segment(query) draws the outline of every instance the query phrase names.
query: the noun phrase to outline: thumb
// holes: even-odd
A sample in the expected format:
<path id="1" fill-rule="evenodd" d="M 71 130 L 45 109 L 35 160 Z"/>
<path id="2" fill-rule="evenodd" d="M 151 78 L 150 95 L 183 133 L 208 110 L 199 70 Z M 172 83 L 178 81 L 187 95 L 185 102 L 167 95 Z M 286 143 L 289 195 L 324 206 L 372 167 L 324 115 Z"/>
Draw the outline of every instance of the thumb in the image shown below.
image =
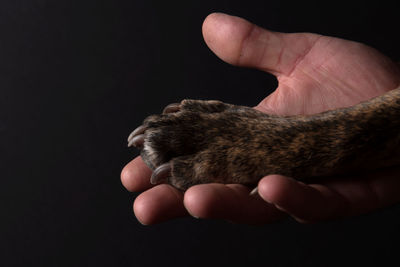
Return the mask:
<path id="1" fill-rule="evenodd" d="M 241 18 L 220 13 L 211 13 L 205 20 L 202 28 L 204 40 L 211 50 L 220 58 L 226 62 L 234 65 L 258 68 L 276 75 L 283 74 L 289 74 L 291 70 L 295 67 L 296 62 L 307 54 L 319 36 L 314 34 L 287 34 L 269 31 L 247 21 Z"/>

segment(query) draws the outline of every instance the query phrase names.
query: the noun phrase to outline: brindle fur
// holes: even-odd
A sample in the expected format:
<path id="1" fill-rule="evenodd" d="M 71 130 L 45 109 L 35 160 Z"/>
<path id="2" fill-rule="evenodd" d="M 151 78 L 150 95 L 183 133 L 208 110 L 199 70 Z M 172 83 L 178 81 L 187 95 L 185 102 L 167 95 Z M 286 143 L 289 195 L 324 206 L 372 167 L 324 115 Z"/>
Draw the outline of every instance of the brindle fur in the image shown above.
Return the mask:
<path id="1" fill-rule="evenodd" d="M 184 100 L 174 108 L 173 112 L 150 116 L 144 120 L 143 144 L 138 145 L 141 149 L 141 156 L 146 164 L 153 170 L 165 163 L 169 163 L 171 168 L 167 182 L 178 188 L 184 190 L 195 184 L 215 182 L 222 183 L 239 183 L 249 185 L 255 185 L 264 176 L 271 174 L 280 174 L 303 180 L 313 177 L 329 176 L 357 171 L 363 171 L 400 164 L 400 87 L 383 95 L 350 107 L 328 111 L 314 115 L 300 116 L 279 116 L 266 114 L 252 108 L 227 104 L 217 101 Z"/>

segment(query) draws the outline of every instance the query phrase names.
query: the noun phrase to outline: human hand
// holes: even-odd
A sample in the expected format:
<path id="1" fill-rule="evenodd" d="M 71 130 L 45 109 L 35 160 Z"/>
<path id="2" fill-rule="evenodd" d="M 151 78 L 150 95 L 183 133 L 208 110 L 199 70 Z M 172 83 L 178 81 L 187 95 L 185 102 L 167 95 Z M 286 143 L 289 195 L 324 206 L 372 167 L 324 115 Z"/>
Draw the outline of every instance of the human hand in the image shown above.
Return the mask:
<path id="1" fill-rule="evenodd" d="M 394 63 L 374 49 L 361 44 L 340 39 L 312 34 L 286 34 L 273 32 L 262 29 L 242 19 L 222 14 L 211 14 L 203 24 L 204 39 L 212 51 L 223 60 L 234 65 L 257 68 L 276 75 L 280 84 L 276 91 L 267 97 L 255 108 L 264 112 L 282 115 L 309 114 L 351 105 L 384 93 L 400 85 L 400 71 Z M 246 223 L 264 223 L 276 220 L 287 214 L 303 222 L 313 222 L 364 213 L 396 202 L 400 200 L 397 188 L 400 188 L 399 171 L 394 169 L 371 173 L 362 177 L 342 177 L 308 185 L 280 175 L 272 175 L 262 178 L 258 185 L 259 199 L 249 195 L 250 189 L 241 185 L 205 184 L 191 187 L 184 193 L 166 184 L 152 186 L 149 181 L 151 172 L 139 157 L 129 163 L 122 171 L 121 178 L 123 184 L 129 191 L 144 191 L 134 201 L 134 213 L 143 224 L 152 224 L 173 218 L 189 215 L 202 218 L 217 218 Z"/>

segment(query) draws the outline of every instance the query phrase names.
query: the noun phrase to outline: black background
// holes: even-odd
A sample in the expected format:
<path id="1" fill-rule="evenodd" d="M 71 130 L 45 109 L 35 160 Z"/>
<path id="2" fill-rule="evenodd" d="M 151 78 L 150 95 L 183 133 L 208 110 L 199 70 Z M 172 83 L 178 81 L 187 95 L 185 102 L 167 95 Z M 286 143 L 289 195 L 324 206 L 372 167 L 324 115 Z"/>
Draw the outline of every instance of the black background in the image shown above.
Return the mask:
<path id="1" fill-rule="evenodd" d="M 258 227 L 189 218 L 179 219 L 153 226 L 142 226 L 132 214 L 132 202 L 136 194 L 127 192 L 120 183 L 120 170 L 138 153 L 126 147 L 126 136 L 147 115 L 158 112 L 167 104 L 185 98 L 218 99 L 236 104 L 255 105 L 277 85 L 274 78 L 258 71 L 233 67 L 220 61 L 204 44 L 201 33 L 202 20 L 211 12 L 220 11 L 244 17 L 264 27 L 277 31 L 291 32 L 306 31 L 361 41 L 375 47 L 395 60 L 400 60 L 397 8 L 379 3 L 343 4 L 322 1 L 316 5 L 283 1 L 189 1 L 178 3 L 167 1 L 105 0 L 57 0 L 2 0 L 0 4 L 0 254 L 0 266 L 243 266 L 257 264 L 267 266 L 322 266 L 342 264 L 377 265 L 388 262 L 396 266 L 400 235 L 400 206 L 395 206 L 370 214 L 343 220 L 313 225 L 301 225 L 292 220 Z"/>

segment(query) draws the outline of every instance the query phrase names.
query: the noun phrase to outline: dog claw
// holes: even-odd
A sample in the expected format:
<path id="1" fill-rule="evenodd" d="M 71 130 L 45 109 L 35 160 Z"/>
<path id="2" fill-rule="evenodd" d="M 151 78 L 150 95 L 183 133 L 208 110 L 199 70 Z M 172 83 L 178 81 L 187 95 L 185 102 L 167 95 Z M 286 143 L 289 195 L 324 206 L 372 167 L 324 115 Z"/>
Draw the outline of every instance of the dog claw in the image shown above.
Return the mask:
<path id="1" fill-rule="evenodd" d="M 258 187 L 256 187 L 248 194 L 253 197 L 260 198 L 258 191 Z"/>
<path id="2" fill-rule="evenodd" d="M 128 139 L 128 143 L 131 143 L 131 140 L 136 136 L 143 134 L 146 130 L 147 129 L 146 126 L 142 125 L 138 127 L 129 135 Z"/>
<path id="3" fill-rule="evenodd" d="M 178 103 L 173 103 L 168 105 L 164 108 L 163 113 L 163 114 L 174 113 L 179 111 L 180 109 L 180 104 Z"/>
<path id="4" fill-rule="evenodd" d="M 166 181 L 169 176 L 170 176 L 171 168 L 171 164 L 169 163 L 164 163 L 156 168 L 153 172 L 150 180 L 151 184 L 158 184 Z"/>
<path id="5" fill-rule="evenodd" d="M 144 134 L 140 134 L 131 138 L 130 139 L 128 144 L 128 148 L 129 147 L 133 146 L 138 148 L 142 148 L 144 143 L 144 138 L 145 138 Z"/>

